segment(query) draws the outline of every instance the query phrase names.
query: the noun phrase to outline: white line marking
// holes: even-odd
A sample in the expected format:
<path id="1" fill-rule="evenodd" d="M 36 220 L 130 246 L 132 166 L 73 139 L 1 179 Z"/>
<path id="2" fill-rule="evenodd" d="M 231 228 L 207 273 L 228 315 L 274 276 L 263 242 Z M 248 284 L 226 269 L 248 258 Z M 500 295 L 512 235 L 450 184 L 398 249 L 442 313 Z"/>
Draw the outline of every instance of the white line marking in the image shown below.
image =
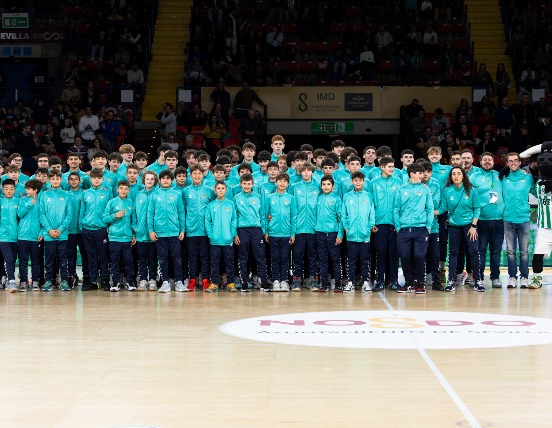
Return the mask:
<path id="1" fill-rule="evenodd" d="M 436 365 L 429 356 L 423 347 L 419 345 L 418 341 L 416 339 L 415 335 L 409 334 L 410 338 L 415 345 L 417 350 L 448 394 L 462 413 L 469 423 L 471 428 L 481 428 L 481 426 L 474 415 L 472 413 L 440 371 Z M 383 293 L 379 292 L 379 296 L 390 311 L 394 312 L 395 310 Z"/>

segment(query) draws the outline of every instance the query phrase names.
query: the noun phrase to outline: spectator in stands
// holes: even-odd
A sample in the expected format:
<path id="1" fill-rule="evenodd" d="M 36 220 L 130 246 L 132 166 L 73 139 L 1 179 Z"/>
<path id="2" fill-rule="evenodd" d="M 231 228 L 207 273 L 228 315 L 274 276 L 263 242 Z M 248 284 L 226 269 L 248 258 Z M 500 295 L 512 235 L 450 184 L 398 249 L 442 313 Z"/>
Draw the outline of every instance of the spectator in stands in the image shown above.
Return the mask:
<path id="1" fill-rule="evenodd" d="M 502 128 L 498 134 L 496 138 L 496 143 L 497 147 L 506 147 L 510 151 L 509 149 L 512 148 L 512 140 L 511 135 L 510 133 L 505 130 L 507 129 Z"/>
<path id="2" fill-rule="evenodd" d="M 489 152 L 494 153 L 498 150 L 498 146 L 490 130 L 486 130 L 488 131 L 484 131 L 483 137 L 482 139 L 476 138 L 475 143 L 475 153 L 479 155 L 485 152 Z"/>
<path id="3" fill-rule="evenodd" d="M 508 148 L 508 152 L 513 152 L 520 153 L 536 144 L 536 140 L 532 137 L 527 125 L 522 125 L 519 130 L 514 131 L 510 146 L 505 146 Z M 545 140 L 538 140 L 541 141 L 547 141 Z"/>
<path id="4" fill-rule="evenodd" d="M 73 146 L 76 133 L 76 131 L 71 120 L 68 118 L 64 120 L 64 127 L 60 130 L 61 144 L 57 145 L 57 150 L 59 154 L 66 154 L 69 147 Z"/>
<path id="5" fill-rule="evenodd" d="M 68 87 L 63 89 L 60 98 L 60 102 L 68 104 L 75 106 L 80 104 L 81 98 L 81 94 L 80 90 L 76 86 L 76 82 L 74 79 L 70 79 L 68 83 Z"/>
<path id="6" fill-rule="evenodd" d="M 74 145 L 70 147 L 67 151 L 69 153 L 78 153 L 83 159 L 87 157 L 88 152 L 88 148 L 82 144 L 82 140 L 81 138 L 77 136 L 74 140 Z"/>
<path id="7" fill-rule="evenodd" d="M 214 104 L 209 116 L 216 116 L 219 123 L 225 127 L 229 124 L 229 118 L 228 114 L 225 114 L 223 110 L 222 106 L 220 102 L 218 102 Z"/>
<path id="8" fill-rule="evenodd" d="M 520 81 L 520 86 L 524 88 L 525 90 L 530 91 L 535 87 L 535 82 L 536 74 L 534 70 L 533 69 L 532 65 L 528 64 L 521 74 Z"/>
<path id="9" fill-rule="evenodd" d="M 173 106 L 169 103 L 165 103 L 162 108 L 160 112 L 155 116 L 160 122 L 161 127 L 163 136 L 161 141 L 164 142 L 167 136 L 171 133 L 176 134 L 176 125 L 177 127 L 176 117 L 173 111 Z"/>
<path id="10" fill-rule="evenodd" d="M 136 94 L 141 96 L 143 95 L 144 75 L 142 70 L 138 68 L 138 63 L 133 63 L 131 70 L 128 70 L 127 75 L 127 82 L 130 88 L 134 90 Z"/>
<path id="11" fill-rule="evenodd" d="M 439 52 L 439 38 L 437 33 L 434 29 L 430 23 L 427 27 L 425 32 L 423 36 L 423 43 L 426 56 L 431 59 L 435 58 Z"/>
<path id="12" fill-rule="evenodd" d="M 98 107 L 99 95 L 94 86 L 94 82 L 88 81 L 86 89 L 82 91 L 81 100 L 82 98 L 82 104 L 83 108 L 90 107 L 94 111 L 96 111 Z"/>
<path id="13" fill-rule="evenodd" d="M 422 109 L 418 111 L 418 116 L 410 122 L 410 133 L 412 138 L 417 142 L 422 136 L 425 129 L 429 127 L 431 131 L 431 126 L 425 115 L 425 111 Z"/>
<path id="14" fill-rule="evenodd" d="M 95 137 L 95 133 L 99 128 L 99 121 L 97 116 L 93 115 L 92 110 L 89 106 L 85 110 L 85 115 L 80 119 L 78 127 L 79 131 L 84 142 L 88 145 L 93 141 Z"/>
<path id="15" fill-rule="evenodd" d="M 261 100 L 257 93 L 251 88 L 247 82 L 244 82 L 241 90 L 236 93 L 234 100 L 234 116 L 240 120 L 248 115 L 248 110 L 252 108 L 255 101 L 260 105 L 264 107 L 265 103 Z"/>
<path id="16" fill-rule="evenodd" d="M 495 78 L 495 94 L 498 98 L 499 103 L 508 94 L 508 90 L 511 83 L 510 77 L 508 73 L 505 69 L 504 63 L 499 63 L 497 67 Z"/>
<path id="17" fill-rule="evenodd" d="M 385 27 L 383 24 L 379 26 L 379 30 L 375 36 L 375 42 L 380 56 L 384 59 L 388 59 L 393 52 L 393 37 Z"/>
<path id="18" fill-rule="evenodd" d="M 128 70 L 126 65 L 127 64 L 122 62 L 114 69 L 113 80 L 115 86 L 126 86 L 128 81 L 127 76 Z"/>
<path id="19" fill-rule="evenodd" d="M 57 149 L 61 142 L 61 138 L 58 132 L 55 131 L 52 124 L 46 124 L 46 130 L 40 141 L 40 150 L 50 155 L 57 154 Z"/>
<path id="20" fill-rule="evenodd" d="M 236 18 L 237 14 L 237 10 L 230 10 L 229 12 L 224 14 L 222 22 L 221 27 L 224 37 L 226 46 L 230 49 L 233 54 L 235 54 L 237 45 L 238 38 L 237 25 L 237 20 Z"/>
<path id="21" fill-rule="evenodd" d="M 523 123 L 530 125 L 533 121 L 535 117 L 535 110 L 528 93 L 523 93 L 520 102 L 515 104 L 512 108 L 515 124 L 518 129 Z"/>
<path id="22" fill-rule="evenodd" d="M 22 99 L 18 99 L 16 103 L 16 105 L 13 109 L 13 113 L 17 116 L 21 115 L 22 112 L 25 112 L 27 117 L 30 118 L 33 116 L 33 110 L 29 107 L 24 105 L 24 101 Z"/>
<path id="23" fill-rule="evenodd" d="M 370 44 L 365 43 L 362 50 L 359 55 L 360 67 L 360 75 L 362 79 L 367 80 L 371 78 L 373 72 L 376 68 L 375 57 L 373 52 L 369 45 Z M 404 53 L 404 49 L 401 49 L 401 52 Z"/>
<path id="24" fill-rule="evenodd" d="M 407 45 L 412 49 L 421 47 L 422 41 L 422 35 L 418 28 L 416 24 L 412 24 L 410 27 L 410 31 L 405 35 Z"/>
<path id="25" fill-rule="evenodd" d="M 458 73 L 454 64 L 449 64 L 449 65 L 447 69 L 444 74 L 444 78 L 443 85 L 457 85 L 461 83 L 459 78 Z"/>
<path id="26" fill-rule="evenodd" d="M 22 158 L 22 162 L 21 171 L 35 172 L 37 165 L 35 158 L 34 157 L 37 153 L 38 138 L 32 129 L 29 123 L 22 127 L 20 132 L 15 133 L 15 140 L 14 144 L 15 148 Z"/>
<path id="27" fill-rule="evenodd" d="M 195 59 L 192 64 L 187 67 L 184 75 L 184 79 L 187 80 L 187 84 L 191 86 L 201 86 L 204 80 L 207 76 L 207 73 L 205 69 L 202 65 L 200 59 Z"/>
<path id="28" fill-rule="evenodd" d="M 446 129 L 450 128 L 451 124 L 449 119 L 448 117 L 444 115 L 443 109 L 439 107 L 439 108 L 435 109 L 433 118 L 431 123 L 431 127 L 434 133 L 438 132 L 437 131 L 438 125 L 440 123 L 444 123 L 445 125 L 445 129 Z"/>
<path id="29" fill-rule="evenodd" d="M 87 156 L 89 162 L 91 162 L 97 152 L 103 150 L 101 146 L 102 142 L 99 138 L 95 138 L 93 142 L 92 147 L 88 149 Z"/>
<path id="30" fill-rule="evenodd" d="M 422 105 L 420 104 L 418 99 L 414 98 L 409 105 L 405 106 L 404 111 L 405 118 L 411 121 L 419 117 L 419 112 L 424 110 L 424 109 Z M 425 111 L 424 111 L 424 115 L 425 115 Z"/>
<path id="31" fill-rule="evenodd" d="M 493 94 L 494 86 L 492 77 L 486 68 L 486 64 L 481 62 L 477 73 L 474 77 L 473 82 L 474 86 L 478 86 L 483 87 L 487 90 L 487 95 L 492 96 Z"/>
<path id="32" fill-rule="evenodd" d="M 478 126 L 481 128 L 489 124 L 494 125 L 494 120 L 489 110 L 489 107 L 485 106 L 482 111 L 478 118 Z"/>
<path id="33" fill-rule="evenodd" d="M 311 34 L 315 21 L 311 10 L 309 4 L 304 4 L 302 10 L 298 20 L 298 35 L 300 41 L 307 42 L 311 41 Z"/>
<path id="34" fill-rule="evenodd" d="M 283 33 L 279 29 L 278 25 L 273 25 L 271 31 L 267 33 L 266 37 L 266 41 L 268 49 L 268 54 L 271 61 L 275 60 L 279 61 L 282 56 L 282 52 L 284 37 Z"/>
<path id="35" fill-rule="evenodd" d="M 395 71 L 397 74 L 400 81 L 404 80 L 404 77 L 409 70 L 411 65 L 411 60 L 410 56 L 407 51 L 403 48 L 401 48 L 395 58 L 394 65 Z"/>
<path id="36" fill-rule="evenodd" d="M 107 118 L 101 122 L 100 121 L 99 127 L 103 134 L 103 145 L 105 149 L 108 153 L 112 153 L 115 150 L 120 132 L 121 134 L 120 122 L 114 119 L 114 113 L 111 109 L 107 113 Z"/>
<path id="37" fill-rule="evenodd" d="M 494 119 L 497 129 L 501 129 L 503 128 L 510 132 L 514 125 L 514 119 L 513 112 L 509 105 L 509 101 L 508 97 L 502 98 L 500 106 L 496 110 L 494 115 Z"/>
<path id="38" fill-rule="evenodd" d="M 480 101 L 477 105 L 476 116 L 480 116 L 483 112 L 483 110 L 486 106 L 488 108 L 491 115 L 493 115 L 496 109 L 496 105 L 495 104 L 489 96 L 483 96 Z"/>
<path id="39" fill-rule="evenodd" d="M 107 33 L 104 29 L 100 29 L 92 40 L 92 47 L 90 59 L 91 61 L 98 62 L 96 61 L 102 62 L 104 57 L 106 45 L 109 43 L 109 39 Z M 95 55 L 98 54 L 98 56 Z"/>
<path id="40" fill-rule="evenodd" d="M 242 121 L 239 128 L 239 132 L 243 138 L 247 139 L 257 146 L 257 150 L 261 148 L 259 146 L 265 134 L 265 127 L 263 122 L 261 118 L 256 116 L 256 111 L 252 108 L 248 110 L 248 116 L 244 119 Z"/>
<path id="41" fill-rule="evenodd" d="M 177 122 L 177 126 L 188 126 L 189 122 L 189 115 L 188 110 L 184 101 L 180 101 L 177 106 L 177 109 L 175 113 Z"/>
<path id="42" fill-rule="evenodd" d="M 114 62 L 118 64 L 122 62 L 126 64 L 130 62 L 130 56 L 129 52 L 125 50 L 123 46 L 119 46 L 114 55 Z"/>
<path id="43" fill-rule="evenodd" d="M 129 115 L 125 111 L 122 104 L 118 104 L 116 107 L 116 111 L 114 113 L 114 120 L 121 122 L 121 124 L 125 126 L 125 127 L 129 127 Z"/>
<path id="44" fill-rule="evenodd" d="M 220 112 L 222 117 L 229 117 L 229 111 L 231 103 L 230 93 L 226 91 L 223 79 L 219 79 L 216 84 L 214 89 L 210 95 L 210 99 L 215 104 L 220 103 Z M 225 122 L 228 124 L 228 121 Z"/>
<path id="45" fill-rule="evenodd" d="M 287 22 L 294 22 L 294 24 L 297 20 L 298 14 L 296 2 L 295 0 L 288 0 L 286 3 L 287 7 L 285 11 L 285 17 Z"/>
<path id="46" fill-rule="evenodd" d="M 451 22 L 452 12 L 451 6 L 449 0 L 432 0 L 433 4 L 434 17 L 434 21 L 439 21 L 440 18 L 444 16 L 447 22 Z"/>
<path id="47" fill-rule="evenodd" d="M 203 129 L 206 124 L 208 123 L 209 117 L 207 113 L 201 110 L 200 104 L 194 104 L 192 111 L 189 117 L 188 128 L 190 131 L 192 127 L 200 127 Z"/>

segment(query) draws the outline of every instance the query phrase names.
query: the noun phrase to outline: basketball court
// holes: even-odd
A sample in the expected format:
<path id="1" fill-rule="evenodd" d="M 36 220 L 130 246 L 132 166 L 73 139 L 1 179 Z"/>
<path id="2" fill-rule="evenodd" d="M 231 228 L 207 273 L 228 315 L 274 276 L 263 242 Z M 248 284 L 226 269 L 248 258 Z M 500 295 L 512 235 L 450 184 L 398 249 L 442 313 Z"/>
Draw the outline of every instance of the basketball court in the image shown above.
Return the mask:
<path id="1" fill-rule="evenodd" d="M 322 294 L 304 290 L 300 293 L 186 293 L 69 292 L 1 294 L 0 341 L 4 365 L 1 376 L 0 426 L 5 427 L 162 427 L 425 427 L 549 427 L 552 411 L 547 401 L 552 393 L 552 285 L 547 284 L 540 290 L 490 289 L 480 294 L 465 286 L 453 293 L 431 292 L 425 295 L 386 293 Z"/>

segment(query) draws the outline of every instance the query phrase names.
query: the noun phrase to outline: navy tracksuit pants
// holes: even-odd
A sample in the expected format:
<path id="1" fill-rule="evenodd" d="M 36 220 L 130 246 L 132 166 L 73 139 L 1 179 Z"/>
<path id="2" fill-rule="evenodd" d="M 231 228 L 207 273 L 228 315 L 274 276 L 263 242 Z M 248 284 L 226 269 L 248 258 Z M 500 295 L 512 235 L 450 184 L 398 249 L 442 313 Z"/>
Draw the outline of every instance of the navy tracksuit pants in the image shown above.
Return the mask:
<path id="1" fill-rule="evenodd" d="M 125 278 L 127 283 L 134 283 L 134 269 L 132 253 L 132 247 L 131 242 L 116 242 L 110 241 L 109 243 L 111 275 L 113 284 L 120 283 L 120 265 L 121 257 L 123 262 L 125 271 Z"/>
<path id="2" fill-rule="evenodd" d="M 267 284 L 267 271 L 265 257 L 264 236 L 260 227 L 246 227 L 242 228 L 238 228 L 237 233 L 241 244 L 238 246 L 240 279 L 243 287 L 248 285 L 248 260 L 250 247 L 257 264 L 258 274 L 260 276 L 262 285 Z"/>
<path id="3" fill-rule="evenodd" d="M 186 236 L 188 253 L 189 273 L 191 279 L 196 279 L 197 281 L 199 271 L 198 266 L 199 262 L 201 265 L 201 272 L 203 280 L 209 278 L 209 248 L 210 244 L 207 236 L 196 236 L 190 237 Z"/>
<path id="4" fill-rule="evenodd" d="M 289 272 L 290 246 L 290 237 L 274 237 L 270 236 L 270 252 L 272 267 L 272 279 L 275 281 L 288 281 Z"/>
<path id="5" fill-rule="evenodd" d="M 329 262 L 331 261 L 333 269 L 333 277 L 335 280 L 336 284 L 341 285 L 341 255 L 340 246 L 336 245 L 337 232 L 326 233 L 322 232 L 315 232 L 316 245 L 320 274 L 320 279 L 323 284 L 329 282 Z"/>
<path id="6" fill-rule="evenodd" d="M 303 270 L 305 251 L 306 249 L 309 265 L 309 270 L 308 274 L 312 277 L 318 274 L 317 258 L 315 238 L 315 234 L 305 233 L 299 233 L 301 234 L 296 234 L 293 249 L 293 276 L 299 278 L 303 275 Z"/>
<path id="7" fill-rule="evenodd" d="M 388 253 L 389 255 L 389 279 L 390 284 L 394 284 L 398 283 L 398 261 L 397 238 L 397 234 L 393 225 L 385 224 L 376 225 L 378 231 L 372 234 L 372 243 L 375 248 L 376 254 L 376 277 L 377 283 L 381 285 L 385 284 L 386 260 Z"/>
<path id="8" fill-rule="evenodd" d="M 347 244 L 348 280 L 349 281 L 354 283 L 356 274 L 356 266 L 357 260 L 360 260 L 361 274 L 361 281 L 368 281 L 370 277 L 370 242 L 354 242 L 349 240 Z"/>
<path id="9" fill-rule="evenodd" d="M 0 251 L 3 257 L 6 274 L 8 280 L 15 280 L 15 262 L 17 255 L 17 242 L 0 242 Z"/>
<path id="10" fill-rule="evenodd" d="M 220 285 L 220 264 L 221 258 L 225 258 L 224 259 L 228 281 L 228 283 L 232 283 L 234 280 L 234 249 L 232 245 L 225 246 L 215 245 L 210 244 L 210 256 L 211 264 L 210 279 L 213 284 Z"/>
<path id="11" fill-rule="evenodd" d="M 68 263 L 67 254 L 68 240 L 54 240 L 52 241 L 44 241 L 45 251 L 45 281 L 53 281 L 55 278 L 55 262 L 57 257 L 60 273 L 61 280 L 67 280 L 68 272 Z"/>
<path id="12" fill-rule="evenodd" d="M 39 266 L 40 251 L 39 242 L 37 241 L 19 240 L 17 245 L 19 260 L 19 270 L 20 282 L 28 283 L 28 262 L 30 257 L 31 263 L 31 272 L 32 280 L 38 282 L 40 278 L 40 264 Z"/>
<path id="13" fill-rule="evenodd" d="M 98 277 L 98 266 L 101 272 L 102 284 L 109 284 L 109 250 L 107 229 L 90 230 L 83 228 L 82 233 L 83 240 L 87 255 L 89 267 L 89 281 L 92 283 L 97 283 Z"/>
<path id="14" fill-rule="evenodd" d="M 177 237 L 161 237 L 156 241 L 155 241 L 161 274 L 162 281 L 168 281 L 170 277 L 169 274 L 169 258 L 171 259 L 173 264 L 174 278 L 175 281 L 182 281 L 182 265 L 180 241 Z"/>
<path id="15" fill-rule="evenodd" d="M 408 227 L 400 230 L 397 235 L 397 245 L 399 257 L 401 258 L 401 264 L 406 284 L 412 285 L 415 280 L 420 284 L 425 284 L 425 260 L 428 246 L 429 232 L 425 227 Z M 414 277 L 413 264 L 415 267 L 416 277 Z"/>
<path id="16" fill-rule="evenodd" d="M 153 242 L 137 242 L 138 264 L 139 280 L 157 280 L 157 255 L 156 244 Z"/>

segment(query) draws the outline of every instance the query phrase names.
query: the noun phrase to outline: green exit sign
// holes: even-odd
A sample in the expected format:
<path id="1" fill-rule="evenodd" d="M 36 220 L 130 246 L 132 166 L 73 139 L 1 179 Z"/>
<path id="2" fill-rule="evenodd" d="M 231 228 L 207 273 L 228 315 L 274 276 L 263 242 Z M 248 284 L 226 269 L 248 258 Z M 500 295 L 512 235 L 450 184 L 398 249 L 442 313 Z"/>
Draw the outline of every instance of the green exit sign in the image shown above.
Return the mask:
<path id="1" fill-rule="evenodd" d="M 331 134 L 354 133 L 354 126 L 353 122 L 311 122 L 311 134 Z"/>
<path id="2" fill-rule="evenodd" d="M 25 29 L 29 28 L 29 18 L 27 13 L 2 13 L 2 29 Z"/>

